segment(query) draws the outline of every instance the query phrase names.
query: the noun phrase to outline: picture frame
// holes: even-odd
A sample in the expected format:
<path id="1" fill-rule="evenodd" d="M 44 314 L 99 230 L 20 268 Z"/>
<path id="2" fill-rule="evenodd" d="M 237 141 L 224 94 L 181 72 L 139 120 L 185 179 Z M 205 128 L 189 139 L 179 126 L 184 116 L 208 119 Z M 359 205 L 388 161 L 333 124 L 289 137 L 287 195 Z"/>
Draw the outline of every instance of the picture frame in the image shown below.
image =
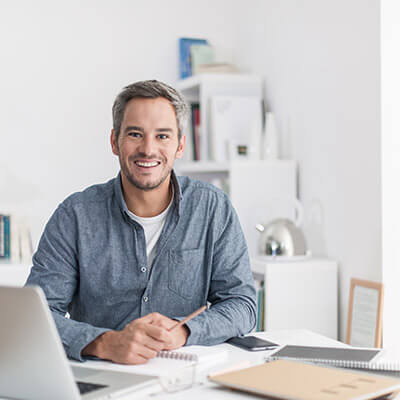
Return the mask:
<path id="1" fill-rule="evenodd" d="M 353 278 L 351 278 L 350 287 L 346 343 L 358 347 L 374 347 L 378 348 L 382 347 L 382 324 L 383 302 L 383 284 L 381 283 Z"/>

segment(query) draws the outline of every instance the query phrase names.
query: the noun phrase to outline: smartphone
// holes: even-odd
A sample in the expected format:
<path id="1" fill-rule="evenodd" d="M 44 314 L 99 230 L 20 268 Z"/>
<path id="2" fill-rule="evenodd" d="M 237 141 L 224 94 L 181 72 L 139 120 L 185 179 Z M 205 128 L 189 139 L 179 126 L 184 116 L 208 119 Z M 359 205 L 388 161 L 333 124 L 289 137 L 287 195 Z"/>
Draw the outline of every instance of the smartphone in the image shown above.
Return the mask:
<path id="1" fill-rule="evenodd" d="M 252 336 L 248 336 L 244 337 L 234 337 L 228 340 L 227 343 L 241 348 L 250 351 L 255 351 L 270 350 L 278 347 L 279 345 L 275 343 Z"/>

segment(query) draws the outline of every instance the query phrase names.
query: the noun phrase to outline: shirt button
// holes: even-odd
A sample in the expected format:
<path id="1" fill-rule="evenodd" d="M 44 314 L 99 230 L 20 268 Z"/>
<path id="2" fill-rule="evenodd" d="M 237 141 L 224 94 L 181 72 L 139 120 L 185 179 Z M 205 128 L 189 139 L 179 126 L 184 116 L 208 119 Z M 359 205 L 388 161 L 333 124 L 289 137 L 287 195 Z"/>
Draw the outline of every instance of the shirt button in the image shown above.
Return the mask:
<path id="1" fill-rule="evenodd" d="M 143 299 L 144 302 L 148 302 L 148 300 L 149 300 L 147 296 L 144 296 Z"/>
<path id="2" fill-rule="evenodd" d="M 147 268 L 143 266 L 142 268 L 141 266 L 141 272 L 143 272 L 143 273 L 147 271 Z"/>

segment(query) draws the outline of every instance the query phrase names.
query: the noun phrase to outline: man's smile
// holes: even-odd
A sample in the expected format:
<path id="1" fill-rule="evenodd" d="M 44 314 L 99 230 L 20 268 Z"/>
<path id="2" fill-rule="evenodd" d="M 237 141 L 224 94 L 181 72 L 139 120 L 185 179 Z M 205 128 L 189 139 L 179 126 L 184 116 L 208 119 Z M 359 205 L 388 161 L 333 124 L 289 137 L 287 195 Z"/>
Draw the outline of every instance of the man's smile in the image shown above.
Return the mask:
<path id="1" fill-rule="evenodd" d="M 133 162 L 138 166 L 142 168 L 150 168 L 158 166 L 162 162 L 158 161 L 143 161 L 137 160 Z"/>

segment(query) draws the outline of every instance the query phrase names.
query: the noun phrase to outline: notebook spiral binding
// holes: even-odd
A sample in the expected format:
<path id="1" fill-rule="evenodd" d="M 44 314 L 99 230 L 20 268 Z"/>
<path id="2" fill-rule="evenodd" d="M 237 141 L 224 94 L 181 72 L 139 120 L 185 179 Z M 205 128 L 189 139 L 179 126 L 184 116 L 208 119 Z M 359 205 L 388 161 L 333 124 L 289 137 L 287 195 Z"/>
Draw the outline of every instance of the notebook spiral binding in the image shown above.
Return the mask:
<path id="1" fill-rule="evenodd" d="M 159 352 L 158 351 L 157 357 L 171 359 L 189 361 L 197 361 L 198 357 L 194 354 L 191 354 L 174 351 L 168 351 L 164 350 Z"/>
<path id="2" fill-rule="evenodd" d="M 364 369 L 382 371 L 392 371 L 396 372 L 400 371 L 400 363 L 393 362 L 381 363 L 375 363 L 362 361 L 344 360 L 333 360 L 313 358 L 312 359 L 306 358 L 279 357 L 278 357 L 272 356 L 268 357 L 268 361 L 283 359 L 288 360 L 309 362 L 315 364 L 320 364 L 331 365 L 339 367 L 355 369 Z"/>

